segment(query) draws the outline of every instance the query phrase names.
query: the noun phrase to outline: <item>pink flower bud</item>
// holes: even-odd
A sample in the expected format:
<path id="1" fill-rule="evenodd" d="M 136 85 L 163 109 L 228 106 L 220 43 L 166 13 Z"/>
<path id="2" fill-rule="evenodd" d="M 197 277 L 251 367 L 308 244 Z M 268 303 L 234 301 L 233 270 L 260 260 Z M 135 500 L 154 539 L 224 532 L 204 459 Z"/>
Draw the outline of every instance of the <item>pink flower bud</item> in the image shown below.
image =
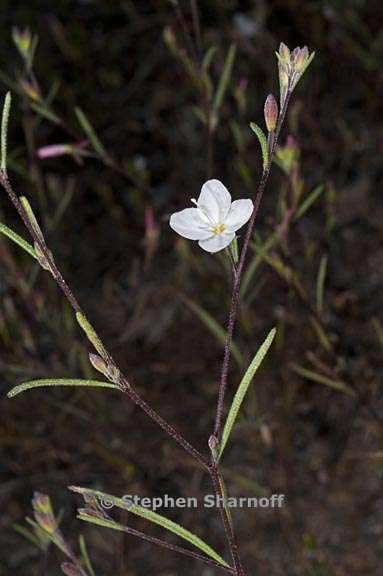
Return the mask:
<path id="1" fill-rule="evenodd" d="M 67 576 L 83 576 L 84 574 L 85 573 L 73 564 L 69 562 L 63 562 L 61 565 L 61 569 L 63 573 Z"/>
<path id="2" fill-rule="evenodd" d="M 266 125 L 268 132 L 273 132 L 276 128 L 278 117 L 278 106 L 274 96 L 270 93 L 265 102 L 264 109 L 264 114 Z"/>

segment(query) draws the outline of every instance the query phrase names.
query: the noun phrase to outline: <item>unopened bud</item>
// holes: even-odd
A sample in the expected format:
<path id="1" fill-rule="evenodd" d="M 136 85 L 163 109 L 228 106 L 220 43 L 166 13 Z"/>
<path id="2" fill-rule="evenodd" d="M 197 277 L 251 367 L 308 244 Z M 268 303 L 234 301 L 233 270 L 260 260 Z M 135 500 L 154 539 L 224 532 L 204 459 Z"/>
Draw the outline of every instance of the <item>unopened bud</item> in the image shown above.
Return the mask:
<path id="1" fill-rule="evenodd" d="M 32 40 L 30 32 L 27 28 L 23 31 L 14 26 L 12 33 L 12 38 L 21 56 L 25 59 L 28 57 L 31 46 L 31 40 Z"/>
<path id="2" fill-rule="evenodd" d="M 215 435 L 211 435 L 209 438 L 208 443 L 210 449 L 214 460 L 216 461 L 217 459 L 218 454 L 219 444 L 217 437 Z"/>
<path id="3" fill-rule="evenodd" d="M 84 574 L 85 573 L 73 564 L 69 562 L 63 562 L 61 565 L 61 569 L 63 573 L 67 576 L 83 576 Z"/>
<path id="4" fill-rule="evenodd" d="M 32 101 L 37 102 L 41 101 L 41 94 L 38 88 L 30 83 L 30 82 L 23 80 L 25 79 L 20 79 L 19 82 L 20 86 L 25 94 L 29 97 Z"/>
<path id="5" fill-rule="evenodd" d="M 34 510 L 45 513 L 49 514 L 53 514 L 49 496 L 46 495 L 36 491 L 32 500 L 32 505 L 34 509 Z"/>
<path id="6" fill-rule="evenodd" d="M 38 261 L 41 267 L 45 270 L 52 272 L 52 270 L 49 262 L 46 256 L 41 249 L 39 243 L 35 242 L 34 243 L 34 247 L 37 258 Z M 51 259 L 53 258 L 53 257 L 50 251 L 48 251 L 48 253 Z"/>
<path id="7" fill-rule="evenodd" d="M 270 93 L 265 102 L 264 109 L 264 114 L 266 125 L 268 132 L 272 132 L 276 129 L 278 117 L 278 106 L 274 96 Z"/>
<path id="8" fill-rule="evenodd" d="M 295 71 L 299 73 L 303 71 L 309 56 L 308 48 L 305 46 L 304 48 L 300 49 L 295 59 Z"/>
<path id="9" fill-rule="evenodd" d="M 56 521 L 52 515 L 48 514 L 38 511 L 34 510 L 34 516 L 36 521 L 39 525 L 44 530 L 50 534 L 52 534 L 56 531 L 57 527 Z"/>
<path id="10" fill-rule="evenodd" d="M 282 41 L 279 47 L 279 56 L 281 64 L 287 65 L 290 61 L 290 51 L 286 44 L 285 45 Z"/>
<path id="11" fill-rule="evenodd" d="M 99 372 L 103 374 L 107 379 L 115 383 L 117 382 L 120 376 L 120 372 L 118 368 L 112 365 L 107 364 L 99 355 L 90 352 L 89 357 L 90 362 L 95 369 Z"/>

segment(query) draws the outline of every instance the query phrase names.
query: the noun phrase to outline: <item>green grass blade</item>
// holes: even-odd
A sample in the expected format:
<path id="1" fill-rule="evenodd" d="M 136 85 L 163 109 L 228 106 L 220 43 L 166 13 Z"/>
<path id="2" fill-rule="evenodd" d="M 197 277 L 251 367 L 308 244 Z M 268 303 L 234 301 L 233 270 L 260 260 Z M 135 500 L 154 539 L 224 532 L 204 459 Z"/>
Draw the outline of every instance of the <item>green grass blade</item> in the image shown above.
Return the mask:
<path id="1" fill-rule="evenodd" d="M 262 362 L 271 345 L 276 333 L 276 329 L 274 327 L 269 333 L 265 340 L 256 353 L 241 381 L 233 400 L 227 417 L 222 436 L 219 452 L 219 458 L 221 457 L 234 425 L 239 411 L 246 394 L 255 374 Z"/>
<path id="2" fill-rule="evenodd" d="M 316 288 L 316 305 L 317 311 L 320 315 L 323 309 L 324 287 L 326 277 L 327 269 L 327 264 L 328 260 L 326 255 L 323 255 L 320 261 L 317 277 Z"/>
<path id="3" fill-rule="evenodd" d="M 343 381 L 331 379 L 328 377 L 318 373 L 312 371 L 301 366 L 296 364 L 292 364 L 291 366 L 294 371 L 302 377 L 307 379 L 324 385 L 336 390 L 341 391 L 351 396 L 355 397 L 356 393 L 345 383 Z"/>
<path id="4" fill-rule="evenodd" d="M 195 302 L 185 298 L 185 303 L 189 308 L 201 321 L 207 328 L 215 337 L 218 341 L 218 342 L 224 346 L 226 341 L 226 332 L 218 322 L 203 308 Z M 233 342 L 232 346 L 232 350 L 233 357 L 236 361 L 239 366 L 242 366 L 243 360 L 242 355 L 237 345 Z"/>
<path id="5" fill-rule="evenodd" d="M 96 576 L 95 572 L 91 563 L 87 548 L 85 539 L 83 535 L 79 535 L 79 545 L 82 557 L 84 561 L 85 567 L 89 574 L 89 576 Z"/>
<path id="6" fill-rule="evenodd" d="M 250 285 L 252 279 L 257 269 L 263 260 L 263 256 L 257 253 L 251 261 L 247 267 L 243 275 L 241 283 L 241 297 L 244 297 Z M 279 239 L 277 234 L 271 234 L 263 244 L 263 249 L 266 254 L 272 249 Z"/>
<path id="7" fill-rule="evenodd" d="M 50 121 L 55 124 L 60 124 L 60 119 L 45 103 L 41 104 L 33 102 L 31 102 L 30 107 L 40 116 Z"/>
<path id="8" fill-rule="evenodd" d="M 83 495 L 91 495 L 97 498 L 100 502 L 102 507 L 102 502 L 108 502 L 109 507 L 111 503 L 115 506 L 158 525 L 171 532 L 198 548 L 222 565 L 227 567 L 228 565 L 220 555 L 205 542 L 193 533 L 167 518 L 151 510 L 134 504 L 125 500 L 103 492 L 86 488 L 72 486 L 68 489 Z"/>
<path id="9" fill-rule="evenodd" d="M 113 388 L 119 390 L 118 386 L 114 384 L 106 382 L 90 380 L 74 379 L 40 379 L 26 382 L 16 386 L 6 394 L 9 398 L 13 397 L 20 393 L 30 389 L 42 387 L 59 386 L 74 386 L 108 388 Z"/>
<path id="10" fill-rule="evenodd" d="M 260 144 L 261 148 L 263 163 L 263 167 L 264 171 L 267 168 L 269 160 L 268 155 L 268 150 L 267 139 L 263 131 L 256 123 L 252 122 L 251 121 L 250 126 L 250 127 L 256 135 Z"/>
<path id="11" fill-rule="evenodd" d="M 223 70 L 222 72 L 214 99 L 213 108 L 216 113 L 220 110 L 226 91 L 230 81 L 231 76 L 236 53 L 236 47 L 233 43 L 229 49 L 226 58 Z"/>
<path id="12" fill-rule="evenodd" d="M 90 122 L 84 113 L 79 107 L 75 107 L 75 113 L 80 124 L 85 134 L 88 138 L 92 145 L 94 149 L 103 159 L 108 160 L 109 158 L 108 154 L 106 150 L 102 144 Z"/>
<path id="13" fill-rule="evenodd" d="M 324 189 L 324 185 L 318 185 L 303 201 L 297 209 L 294 216 L 294 222 L 301 218 L 322 193 Z"/>
<path id="14" fill-rule="evenodd" d="M 35 250 L 31 244 L 26 241 L 20 236 L 2 223 L 0 223 L 0 232 L 6 236 L 22 248 L 34 258 L 37 260 L 37 256 Z"/>

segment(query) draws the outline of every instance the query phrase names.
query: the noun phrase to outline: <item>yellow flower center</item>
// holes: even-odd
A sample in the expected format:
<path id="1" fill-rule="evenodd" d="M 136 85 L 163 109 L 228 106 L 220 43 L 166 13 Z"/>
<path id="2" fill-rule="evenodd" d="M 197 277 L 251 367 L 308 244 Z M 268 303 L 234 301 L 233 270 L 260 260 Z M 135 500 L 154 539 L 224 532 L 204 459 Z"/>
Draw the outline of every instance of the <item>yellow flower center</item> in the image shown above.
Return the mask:
<path id="1" fill-rule="evenodd" d="M 211 228 L 212 231 L 214 235 L 222 234 L 223 233 L 225 229 L 225 225 L 223 224 L 219 224 Z"/>

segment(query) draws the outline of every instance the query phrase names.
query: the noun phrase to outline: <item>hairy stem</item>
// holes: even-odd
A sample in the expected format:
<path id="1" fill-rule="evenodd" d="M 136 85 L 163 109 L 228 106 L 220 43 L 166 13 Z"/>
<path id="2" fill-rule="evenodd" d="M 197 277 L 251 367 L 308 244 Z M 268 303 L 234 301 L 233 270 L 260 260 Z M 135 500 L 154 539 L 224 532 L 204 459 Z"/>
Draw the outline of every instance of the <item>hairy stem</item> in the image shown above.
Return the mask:
<path id="1" fill-rule="evenodd" d="M 247 228 L 246 233 L 237 268 L 234 276 L 226 337 L 217 405 L 214 431 L 214 435 L 219 443 L 222 431 L 222 421 L 225 395 L 230 364 L 233 335 L 238 309 L 240 297 L 240 289 L 241 281 L 247 254 L 262 198 L 268 181 L 271 169 L 271 165 L 281 128 L 283 124 L 285 117 L 291 93 L 289 90 L 280 113 L 274 138 L 272 142 L 267 165 L 264 169 L 258 186 L 254 202 L 254 209 Z"/>
<path id="2" fill-rule="evenodd" d="M 6 173 L 0 170 L 0 184 L 2 185 L 19 214 L 35 243 L 38 247 L 48 265 L 54 279 L 62 291 L 67 300 L 76 313 L 79 313 L 86 318 L 86 314 L 84 312 L 60 271 L 57 267 L 51 254 L 42 237 L 36 232 L 29 219 L 18 197 L 14 191 L 9 181 Z M 158 425 L 181 446 L 206 469 L 209 470 L 209 460 L 196 449 L 176 430 L 161 417 L 154 409 L 150 407 L 130 385 L 125 376 L 119 371 L 115 362 L 112 356 L 103 345 L 104 350 L 103 359 L 109 366 L 116 368 L 120 374 L 116 382 L 122 391 Z"/>

